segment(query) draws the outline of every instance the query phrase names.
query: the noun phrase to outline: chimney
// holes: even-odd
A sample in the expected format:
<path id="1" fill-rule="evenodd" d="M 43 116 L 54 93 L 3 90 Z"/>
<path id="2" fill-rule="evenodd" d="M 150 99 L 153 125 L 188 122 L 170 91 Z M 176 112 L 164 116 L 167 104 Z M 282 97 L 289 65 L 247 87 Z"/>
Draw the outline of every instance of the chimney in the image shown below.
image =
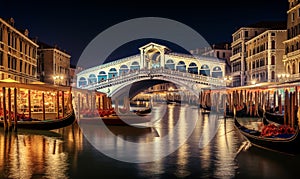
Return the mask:
<path id="1" fill-rule="evenodd" d="M 25 29 L 24 34 L 24 35 L 28 37 L 29 33 L 28 29 Z"/>
<path id="2" fill-rule="evenodd" d="M 14 27 L 14 23 L 15 23 L 14 19 L 12 17 L 10 18 L 8 23 L 12 26 Z"/>

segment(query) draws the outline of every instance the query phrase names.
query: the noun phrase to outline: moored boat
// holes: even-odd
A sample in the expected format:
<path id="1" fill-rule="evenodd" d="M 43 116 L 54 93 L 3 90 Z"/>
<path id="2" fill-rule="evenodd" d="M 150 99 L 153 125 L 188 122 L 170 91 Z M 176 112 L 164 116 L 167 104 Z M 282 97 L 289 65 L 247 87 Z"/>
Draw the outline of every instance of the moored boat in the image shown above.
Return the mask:
<path id="1" fill-rule="evenodd" d="M 235 126 L 243 136 L 245 136 L 254 146 L 274 151 L 290 154 L 296 154 L 300 153 L 300 141 L 299 128 L 297 125 L 295 131 L 290 128 L 286 127 L 286 129 L 288 129 L 292 132 L 282 133 L 275 133 L 275 135 L 271 134 L 275 131 L 274 130 L 270 130 L 271 132 L 266 135 L 265 134 L 267 129 L 264 129 L 261 131 L 250 129 L 240 124 L 240 123 L 237 118 L 234 119 L 235 125 Z"/>
<path id="2" fill-rule="evenodd" d="M 21 129 L 40 130 L 50 130 L 62 128 L 70 125 L 74 123 L 75 119 L 75 114 L 73 109 L 72 102 L 71 88 L 46 84 L 24 84 L 13 82 L 0 82 L 1 92 L 2 96 L 0 102 L 1 107 L 0 112 L 1 119 L 0 120 L 0 127 L 3 127 L 5 130 L 13 128 L 16 130 L 17 128 Z"/>
<path id="3" fill-rule="evenodd" d="M 284 124 L 284 113 L 280 114 L 277 110 L 276 112 L 264 111 L 262 107 L 260 105 L 258 109 L 258 110 L 260 117 L 264 117 L 270 121 L 280 124 Z"/>

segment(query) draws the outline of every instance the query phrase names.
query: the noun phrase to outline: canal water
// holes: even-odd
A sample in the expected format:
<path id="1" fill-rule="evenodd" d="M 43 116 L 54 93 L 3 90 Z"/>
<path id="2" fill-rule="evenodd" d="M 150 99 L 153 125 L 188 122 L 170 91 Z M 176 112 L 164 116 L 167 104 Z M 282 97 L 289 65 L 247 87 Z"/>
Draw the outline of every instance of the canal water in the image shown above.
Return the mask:
<path id="1" fill-rule="evenodd" d="M 12 133 L 5 134 L 2 128 L 0 134 L 0 178 L 110 178 L 295 178 L 299 175 L 300 157 L 281 154 L 256 148 L 250 145 L 236 130 L 232 119 L 224 119 L 214 114 L 202 114 L 198 108 L 193 106 L 169 104 L 156 104 L 153 109 L 154 119 L 153 126 L 147 128 L 124 126 L 109 126 L 105 128 L 98 124 L 74 125 L 62 129 L 50 131 L 25 131 L 19 130 L 18 134 Z M 108 129 L 111 133 L 102 132 Z"/>

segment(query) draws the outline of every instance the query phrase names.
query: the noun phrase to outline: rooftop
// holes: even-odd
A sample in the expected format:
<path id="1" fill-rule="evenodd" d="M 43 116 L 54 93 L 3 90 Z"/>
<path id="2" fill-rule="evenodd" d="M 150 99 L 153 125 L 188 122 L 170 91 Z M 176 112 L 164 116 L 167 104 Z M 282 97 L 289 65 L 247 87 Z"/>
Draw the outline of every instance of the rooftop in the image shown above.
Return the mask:
<path id="1" fill-rule="evenodd" d="M 286 29 L 287 27 L 287 22 L 285 21 L 262 21 L 252 24 L 247 25 L 244 27 L 255 28 L 265 28 L 277 30 L 278 28 L 278 30 L 281 29 Z"/>

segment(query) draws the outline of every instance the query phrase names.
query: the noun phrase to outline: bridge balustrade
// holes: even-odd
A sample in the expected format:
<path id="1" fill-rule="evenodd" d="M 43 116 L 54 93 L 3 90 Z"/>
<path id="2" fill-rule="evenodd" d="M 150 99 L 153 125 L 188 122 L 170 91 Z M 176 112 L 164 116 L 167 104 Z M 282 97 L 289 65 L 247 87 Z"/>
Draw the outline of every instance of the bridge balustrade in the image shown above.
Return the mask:
<path id="1" fill-rule="evenodd" d="M 222 79 L 196 74 L 189 73 L 187 72 L 183 72 L 167 69 L 159 68 L 155 68 L 157 69 L 142 69 L 130 72 L 127 73 L 119 76 L 104 80 L 97 83 L 91 84 L 83 87 L 81 88 L 88 89 L 100 89 L 123 83 L 130 81 L 133 81 L 138 79 L 145 78 L 151 79 L 159 77 L 163 77 L 176 80 L 180 80 L 185 82 L 189 82 L 199 84 L 209 85 L 216 86 L 225 86 L 225 85 Z"/>

